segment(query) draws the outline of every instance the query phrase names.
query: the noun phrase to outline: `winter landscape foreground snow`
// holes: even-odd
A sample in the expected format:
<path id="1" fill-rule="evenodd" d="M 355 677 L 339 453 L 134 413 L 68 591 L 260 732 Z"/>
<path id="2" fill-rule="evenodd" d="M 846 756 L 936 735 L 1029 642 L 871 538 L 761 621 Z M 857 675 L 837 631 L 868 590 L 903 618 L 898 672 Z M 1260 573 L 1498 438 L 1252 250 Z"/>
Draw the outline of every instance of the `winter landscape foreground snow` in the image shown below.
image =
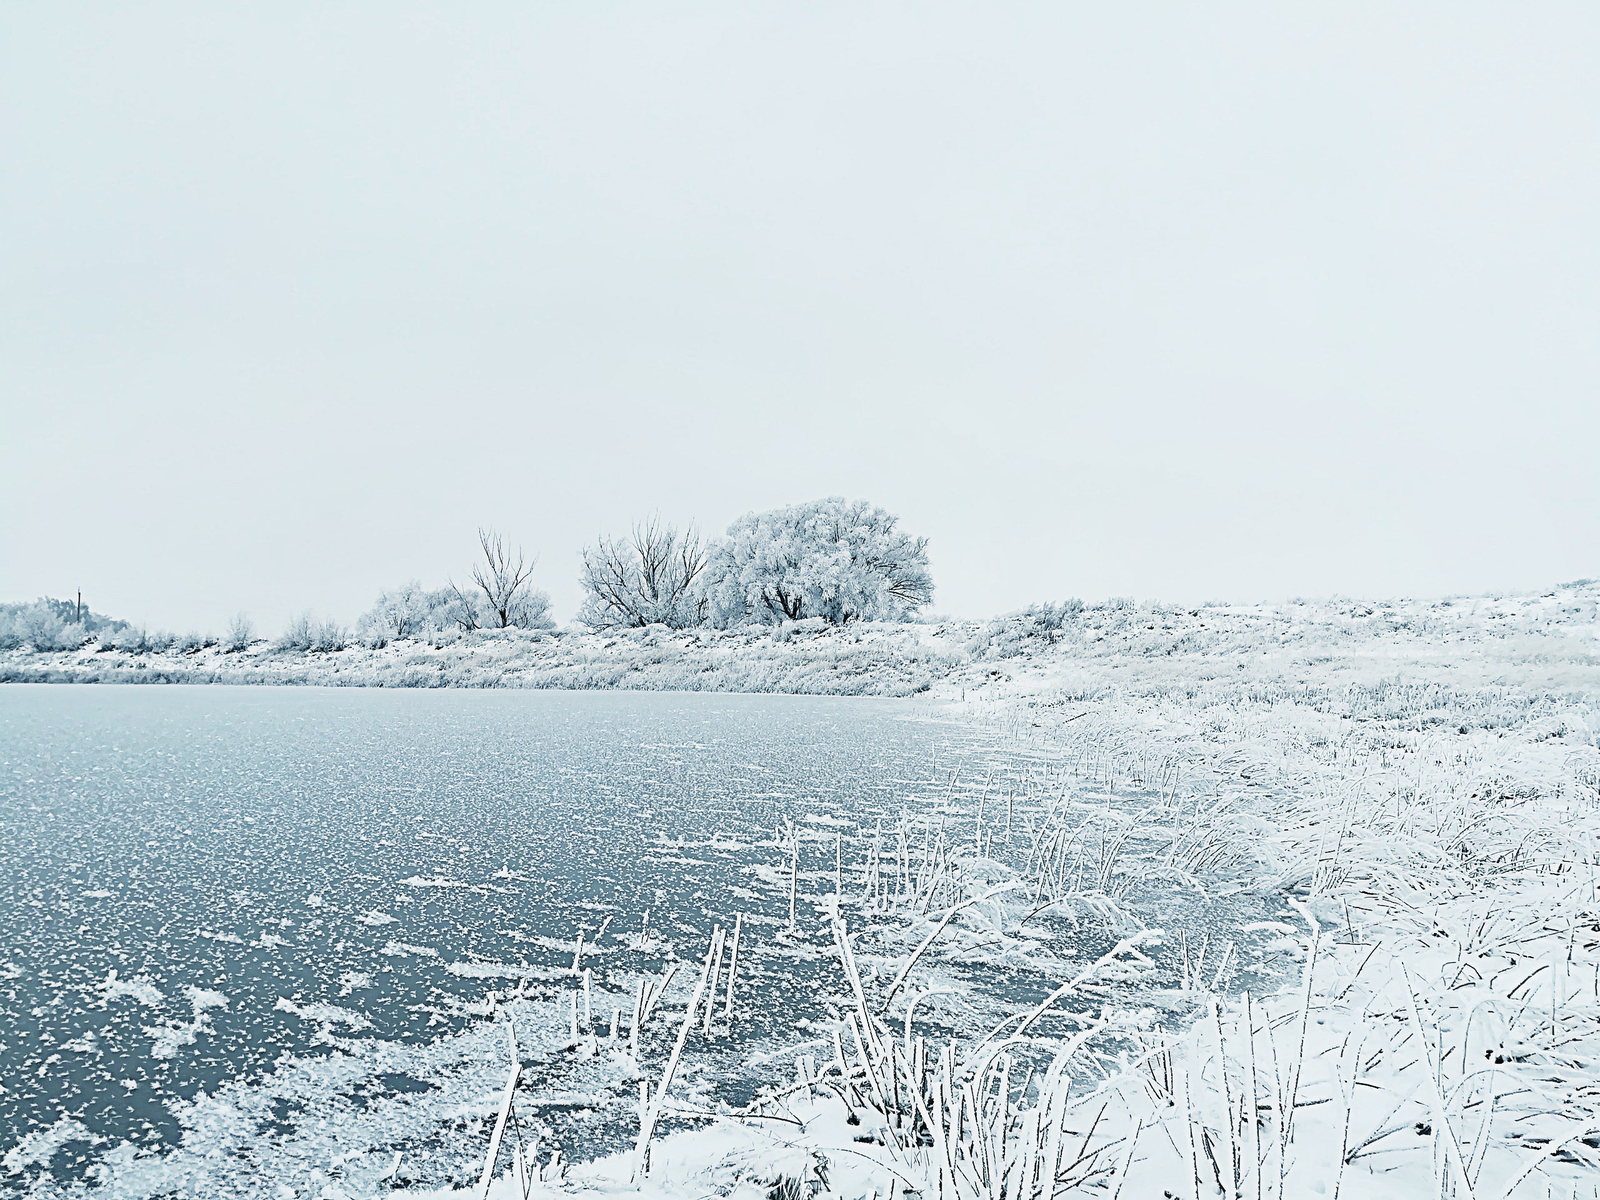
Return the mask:
<path id="1" fill-rule="evenodd" d="M 1025 1200 L 1055 1196 L 1567 1197 L 1600 1195 L 1600 585 L 1588 580 L 1542 595 L 1383 604 L 1329 602 L 1188 609 L 1129 603 L 1040 607 L 989 623 L 780 628 L 777 634 L 473 635 L 451 643 L 291 656 L 267 650 L 174 657 L 12 652 L 2 668 L 11 680 L 169 679 L 348 684 L 749 689 L 914 695 L 1003 733 L 1012 765 L 982 778 L 953 776 L 940 802 L 918 804 L 895 826 L 774 830 L 770 886 L 789 889 L 795 929 L 760 934 L 816 958 L 831 979 L 830 1019 L 810 1022 L 782 1052 L 760 1051 L 781 1075 L 756 1100 L 733 1107 L 691 1069 L 697 1057 L 739 1046 L 739 934 L 720 929 L 698 957 L 617 1007 L 580 1005 L 577 980 L 548 997 L 489 992 L 479 1028 L 453 1049 L 484 1065 L 483 1087 L 460 1100 L 461 1138 L 487 1161 L 482 1185 L 409 1195 L 863 1196 Z M 564 1054 L 605 1086 L 638 1087 L 627 1147 L 591 1162 L 563 1163 L 517 1106 L 518 1059 Z M 320 1196 L 380 1194 L 404 1176 L 397 1164 L 328 1133 L 313 1173 Z M 1185 906 L 1250 900 L 1253 918 L 1196 944 L 1160 918 Z M 161 1194 L 133 1149 L 99 1169 L 97 1190 Z M 220 1093 L 187 1115 L 199 1156 L 215 1129 L 243 1118 Z M 6 1151 L 3 1168 L 16 1174 L 74 1129 L 39 1129 Z M 1031 970 L 1056 984 L 1039 1003 L 1008 1003 L 1003 981 Z"/>

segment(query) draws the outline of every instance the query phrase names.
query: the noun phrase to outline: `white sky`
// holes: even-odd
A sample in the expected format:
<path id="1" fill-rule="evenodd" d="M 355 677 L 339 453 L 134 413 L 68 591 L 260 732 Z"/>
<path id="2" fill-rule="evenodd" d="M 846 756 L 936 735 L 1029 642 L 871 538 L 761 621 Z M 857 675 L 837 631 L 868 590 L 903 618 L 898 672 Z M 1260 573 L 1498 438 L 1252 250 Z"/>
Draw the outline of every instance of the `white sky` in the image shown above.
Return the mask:
<path id="1" fill-rule="evenodd" d="M 464 575 L 482 522 L 526 544 L 563 621 L 575 611 L 578 547 L 652 510 L 718 532 L 741 513 L 831 494 L 870 498 L 930 539 L 940 611 L 983 616 L 1034 600 L 1123 594 L 1179 600 L 1442 593 L 1542 586 L 1600 570 L 1600 7 L 1593 5 L 944 5 L 916 4 L 6 5 L 0 29 L 0 599 L 82 591 L 95 609 L 173 629 L 218 628 L 241 607 L 269 632 L 301 608 L 353 621 L 383 585 Z"/>

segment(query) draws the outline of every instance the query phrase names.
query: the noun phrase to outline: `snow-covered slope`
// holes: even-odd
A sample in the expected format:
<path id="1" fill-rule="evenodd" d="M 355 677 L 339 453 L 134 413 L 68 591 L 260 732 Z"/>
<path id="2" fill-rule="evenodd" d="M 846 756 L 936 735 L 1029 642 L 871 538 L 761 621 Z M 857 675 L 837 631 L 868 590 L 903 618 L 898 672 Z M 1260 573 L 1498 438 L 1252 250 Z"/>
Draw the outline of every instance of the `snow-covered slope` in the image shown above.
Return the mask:
<path id="1" fill-rule="evenodd" d="M 0 682 L 207 682 L 341 686 L 603 688 L 910 695 L 941 685 L 938 695 L 1017 696 L 1104 677 L 1204 681 L 1235 670 L 1250 678 L 1311 681 L 1327 686 L 1389 677 L 1437 678 L 1457 686 L 1493 683 L 1547 687 L 1589 686 L 1600 663 L 1600 581 L 1581 581 L 1538 595 L 1385 602 L 1327 601 L 1194 608 L 1116 600 L 1097 605 L 1040 605 L 987 622 L 861 623 L 834 629 L 812 620 L 773 628 L 674 631 L 661 626 L 602 634 L 573 631 L 485 631 L 326 652 L 276 649 L 265 641 L 237 654 L 218 647 L 133 654 L 91 641 L 75 651 L 0 653 Z"/>

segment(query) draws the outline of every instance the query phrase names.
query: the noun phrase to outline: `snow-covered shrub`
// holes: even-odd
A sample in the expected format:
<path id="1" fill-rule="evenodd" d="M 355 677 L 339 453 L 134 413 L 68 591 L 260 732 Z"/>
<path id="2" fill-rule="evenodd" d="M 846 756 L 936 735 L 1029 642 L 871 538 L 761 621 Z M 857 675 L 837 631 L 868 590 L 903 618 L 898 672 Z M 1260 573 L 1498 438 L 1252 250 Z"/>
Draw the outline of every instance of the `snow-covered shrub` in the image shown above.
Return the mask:
<path id="1" fill-rule="evenodd" d="M 198 632 L 192 631 L 178 637 L 174 640 L 172 648 L 181 654 L 194 654 L 205 648 L 216 644 L 216 638 Z"/>
<path id="2" fill-rule="evenodd" d="M 968 644 L 967 651 L 974 656 L 1005 658 L 1020 656 L 1026 649 L 1054 645 L 1058 640 L 1063 626 L 1081 614 L 1084 606 L 1082 600 L 1072 599 L 1058 604 L 1033 604 L 1022 610 L 1004 615 L 989 622 Z"/>
<path id="3" fill-rule="evenodd" d="M 427 614 L 423 591 L 419 581 L 414 580 L 380 593 L 371 609 L 361 615 L 356 622 L 356 635 L 363 644 L 373 648 L 381 648 L 391 641 L 415 636 L 424 630 Z"/>
<path id="4" fill-rule="evenodd" d="M 241 611 L 230 619 L 222 644 L 227 652 L 238 652 L 247 649 L 254 637 L 254 626 L 247 614 Z"/>
<path id="5" fill-rule="evenodd" d="M 274 644 L 277 649 L 310 651 L 316 636 L 313 615 L 307 611 L 290 618 Z"/>
<path id="6" fill-rule="evenodd" d="M 586 597 L 577 620 L 595 630 L 640 627 L 658 623 L 674 629 L 696 626 L 706 622 L 708 598 L 695 586 L 706 564 L 707 554 L 693 526 L 680 535 L 674 527 L 653 518 L 635 525 L 629 541 L 602 538 L 593 546 L 583 548 L 580 581 Z"/>
<path id="7" fill-rule="evenodd" d="M 44 597 L 30 603 L 0 604 L 0 648 L 11 649 L 23 647 L 43 652 L 75 649 L 95 633 L 122 625 L 104 618 L 95 617 L 73 601 L 63 601 Z"/>
<path id="8" fill-rule="evenodd" d="M 110 643 L 113 648 L 128 654 L 141 655 L 149 652 L 155 648 L 152 643 L 152 637 L 146 627 L 129 625 L 110 636 Z"/>
<path id="9" fill-rule="evenodd" d="M 429 630 L 424 634 L 424 639 L 429 646 L 435 648 L 444 648 L 454 645 L 462 639 L 464 632 L 457 626 L 446 626 Z"/>
<path id="10" fill-rule="evenodd" d="M 381 592 L 371 609 L 361 615 L 355 627 L 356 637 L 362 644 L 372 648 L 380 648 L 392 641 L 407 639 L 431 640 L 437 633 L 480 627 L 472 596 L 464 597 L 451 588 L 425 591 L 419 581 L 414 580 Z M 544 612 L 548 611 L 549 598 L 542 593 L 534 593 L 543 599 Z M 548 627 L 548 623 L 536 627 Z"/>
<path id="11" fill-rule="evenodd" d="M 311 652 L 324 652 L 344 649 L 348 642 L 345 626 L 334 620 L 318 620 L 308 611 L 292 618 L 274 644 L 277 649 Z"/>
<path id="12" fill-rule="evenodd" d="M 127 623 L 94 613 L 78 599 L 68 600 L 43 597 L 35 601 L 26 603 L 0 603 L 0 649 L 12 649 L 24 646 L 34 649 L 59 650 L 76 648 L 91 636 L 98 636 L 104 645 L 108 636 L 128 627 Z"/>
<path id="13" fill-rule="evenodd" d="M 748 622 L 767 623 L 819 616 L 834 625 L 856 620 L 904 620 L 932 601 L 933 588 L 925 538 L 913 537 L 897 529 L 897 517 L 866 502 L 834 497 L 742 517 L 729 527 L 726 538 L 712 548 L 700 588 L 712 620 L 723 628 Z"/>
<path id="14" fill-rule="evenodd" d="M 85 632 L 81 625 L 68 623 L 42 602 L 25 608 L 15 620 L 16 641 L 37 651 L 51 651 L 75 649 L 83 640 Z"/>
<path id="15" fill-rule="evenodd" d="M 779 643 L 789 642 L 793 637 L 819 634 L 830 628 L 829 623 L 819 616 L 795 621 L 781 621 L 773 625 L 772 640 Z"/>
<path id="16" fill-rule="evenodd" d="M 313 624 L 310 650 L 318 652 L 331 652 L 345 649 L 347 644 L 347 632 L 342 624 L 330 618 Z"/>

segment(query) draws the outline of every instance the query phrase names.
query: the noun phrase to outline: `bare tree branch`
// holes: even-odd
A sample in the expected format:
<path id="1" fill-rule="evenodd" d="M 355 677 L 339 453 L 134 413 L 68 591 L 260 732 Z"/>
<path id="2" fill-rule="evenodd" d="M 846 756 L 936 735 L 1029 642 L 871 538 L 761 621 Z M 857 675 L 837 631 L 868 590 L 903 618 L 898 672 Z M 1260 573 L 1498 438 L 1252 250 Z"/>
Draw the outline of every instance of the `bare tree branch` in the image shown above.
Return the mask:
<path id="1" fill-rule="evenodd" d="M 707 563 L 707 552 L 693 524 L 680 536 L 676 528 L 654 515 L 634 525 L 628 541 L 603 537 L 582 551 L 580 582 L 588 595 L 578 619 L 594 628 L 636 628 L 657 622 L 681 629 L 704 622 L 707 602 L 694 585 Z"/>
<path id="2" fill-rule="evenodd" d="M 471 569 L 473 588 L 465 588 L 450 580 L 448 586 L 460 603 L 461 610 L 456 619 L 463 630 L 479 629 L 480 608 L 491 628 L 506 628 L 541 622 L 548 608 L 548 597 L 540 592 L 533 592 L 527 587 L 538 556 L 527 561 L 520 546 L 513 552 L 500 534 L 493 530 L 479 527 L 478 539 L 485 560 Z"/>

